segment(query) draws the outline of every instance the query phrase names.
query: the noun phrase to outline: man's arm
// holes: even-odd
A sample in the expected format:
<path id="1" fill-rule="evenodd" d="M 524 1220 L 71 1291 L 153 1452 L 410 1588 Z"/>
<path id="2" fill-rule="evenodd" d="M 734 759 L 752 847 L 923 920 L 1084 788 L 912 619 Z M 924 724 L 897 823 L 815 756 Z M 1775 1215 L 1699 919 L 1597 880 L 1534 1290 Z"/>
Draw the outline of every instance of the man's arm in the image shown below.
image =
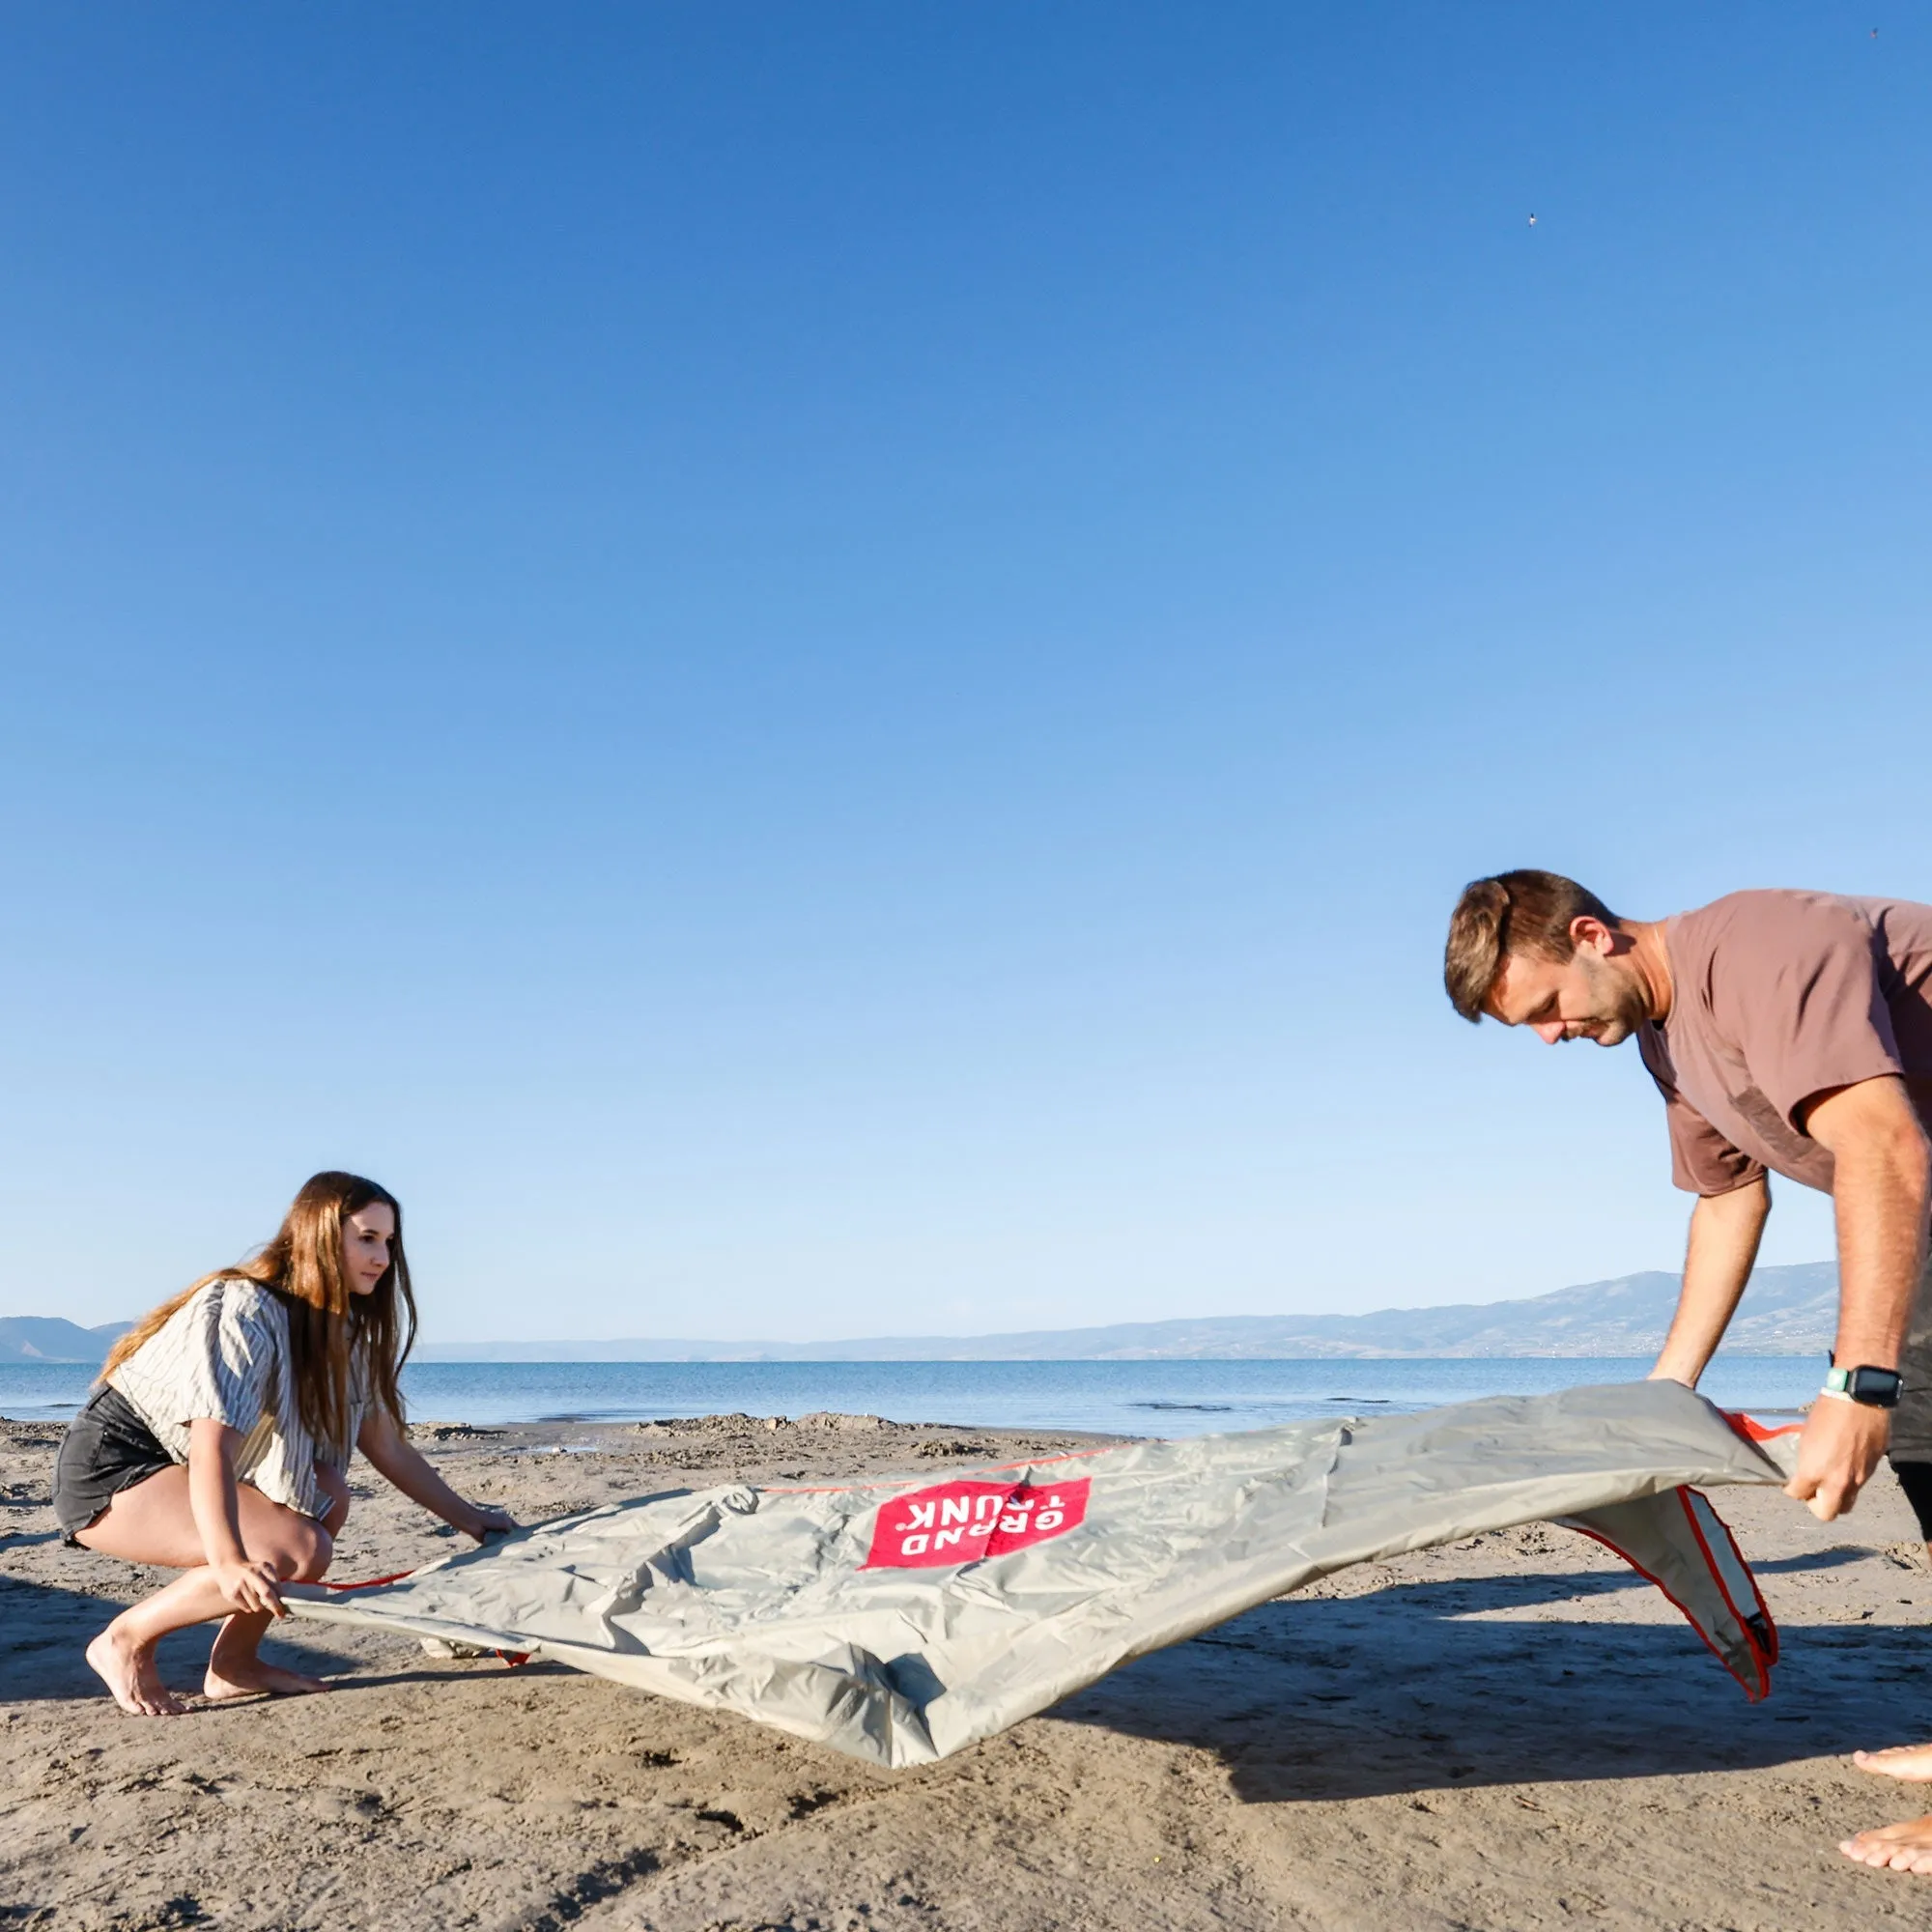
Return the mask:
<path id="1" fill-rule="evenodd" d="M 1771 1204 L 1767 1179 L 1762 1176 L 1720 1195 L 1699 1196 L 1691 1215 L 1682 1287 L 1675 1317 L 1650 1378 L 1673 1378 L 1694 1387 L 1727 1327 L 1752 1269 Z"/>
<path id="2" fill-rule="evenodd" d="M 1840 1276 L 1839 1315 L 1833 1355 L 1840 1367 L 1897 1367 L 1925 1254 L 1928 1202 L 1932 1197 L 1932 1153 L 1902 1079 L 1889 1074 L 1838 1089 L 1811 1103 L 1803 1129 L 1833 1154 L 1833 1192 Z M 1884 1453 L 1889 1429 L 1889 1411 L 1823 1396 L 1813 1406 L 1802 1438 L 1797 1471 L 1785 1493 L 1806 1502 L 1820 1520 L 1830 1520 L 1850 1508 Z"/>

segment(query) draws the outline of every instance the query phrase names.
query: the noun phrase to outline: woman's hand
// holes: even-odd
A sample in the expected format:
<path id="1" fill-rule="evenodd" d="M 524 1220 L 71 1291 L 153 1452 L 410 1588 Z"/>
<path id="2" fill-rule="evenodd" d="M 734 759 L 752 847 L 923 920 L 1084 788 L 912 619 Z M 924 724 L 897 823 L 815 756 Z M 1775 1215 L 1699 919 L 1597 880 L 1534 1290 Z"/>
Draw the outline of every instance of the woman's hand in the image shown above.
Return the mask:
<path id="1" fill-rule="evenodd" d="M 235 1428 L 211 1418 L 195 1418 L 189 1424 L 188 1485 L 190 1509 L 210 1570 L 222 1599 L 240 1613 L 266 1613 L 278 1619 L 285 1616 L 276 1570 L 268 1560 L 249 1558 L 242 1539 L 235 1458 L 242 1437 Z"/>
<path id="2" fill-rule="evenodd" d="M 496 1506 L 471 1504 L 463 1520 L 452 1519 L 453 1525 L 481 1544 L 494 1536 L 514 1532 L 521 1526 L 507 1512 Z"/>
<path id="3" fill-rule="evenodd" d="M 363 1419 L 356 1443 L 373 1467 L 407 1495 L 434 1513 L 452 1527 L 480 1543 L 521 1527 L 507 1512 L 494 1506 L 473 1504 L 457 1493 L 405 1437 L 399 1423 L 386 1411 L 377 1406 Z"/>
<path id="4" fill-rule="evenodd" d="M 279 1619 L 287 1615 L 278 1591 L 279 1580 L 270 1563 L 242 1557 L 215 1562 L 209 1566 L 223 1599 L 241 1613 L 265 1612 Z"/>

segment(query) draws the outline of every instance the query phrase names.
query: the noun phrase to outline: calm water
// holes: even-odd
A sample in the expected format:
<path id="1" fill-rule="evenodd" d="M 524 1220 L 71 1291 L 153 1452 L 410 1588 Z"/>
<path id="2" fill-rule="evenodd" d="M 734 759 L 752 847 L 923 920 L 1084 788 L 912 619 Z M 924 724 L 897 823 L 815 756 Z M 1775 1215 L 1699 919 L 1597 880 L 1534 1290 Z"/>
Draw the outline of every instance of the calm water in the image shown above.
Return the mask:
<path id="1" fill-rule="evenodd" d="M 1650 1365 L 1647 1358 L 1069 1362 L 1019 1362 L 416 1364 L 402 1378 L 412 1416 L 489 1423 L 552 1419 L 632 1420 L 735 1411 L 794 1416 L 820 1409 L 877 1413 L 895 1420 L 1176 1436 L 1262 1427 L 1324 1415 L 1412 1410 L 1498 1393 L 1532 1394 L 1579 1384 L 1641 1378 Z M 1793 1408 L 1816 1393 L 1825 1366 L 1822 1356 L 1719 1357 L 1704 1379 L 1704 1391 L 1723 1406 L 1759 1411 Z M 84 1400 L 92 1377 L 82 1367 L 0 1364 L 0 1414 L 20 1418 L 65 1418 Z"/>

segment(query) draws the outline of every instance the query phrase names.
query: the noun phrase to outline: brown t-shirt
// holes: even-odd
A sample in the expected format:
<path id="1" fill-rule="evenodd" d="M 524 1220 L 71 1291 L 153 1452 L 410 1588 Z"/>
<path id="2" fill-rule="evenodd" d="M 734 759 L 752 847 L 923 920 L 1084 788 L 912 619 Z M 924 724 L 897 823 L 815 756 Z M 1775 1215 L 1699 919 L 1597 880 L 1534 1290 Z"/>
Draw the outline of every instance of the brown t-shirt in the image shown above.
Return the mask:
<path id="1" fill-rule="evenodd" d="M 1826 1092 L 1880 1075 L 1904 1075 L 1921 1120 L 1932 1133 L 1932 904 L 1789 891 L 1747 891 L 1665 921 L 1663 930 L 1674 990 L 1668 1019 L 1639 1030 L 1639 1052 L 1666 1100 L 1676 1185 L 1700 1195 L 1721 1194 L 1757 1179 L 1766 1168 L 1829 1193 L 1833 1182 L 1833 1157 L 1802 1130 L 1805 1104 Z"/>

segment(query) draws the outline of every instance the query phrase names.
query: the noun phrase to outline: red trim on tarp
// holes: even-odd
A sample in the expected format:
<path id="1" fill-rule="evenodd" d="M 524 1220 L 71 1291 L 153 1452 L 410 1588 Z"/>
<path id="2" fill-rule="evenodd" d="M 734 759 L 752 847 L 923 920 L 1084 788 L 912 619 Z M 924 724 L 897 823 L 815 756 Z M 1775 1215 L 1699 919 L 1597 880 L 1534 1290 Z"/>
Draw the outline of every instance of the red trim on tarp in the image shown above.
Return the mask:
<path id="1" fill-rule="evenodd" d="M 1752 1621 L 1742 1611 L 1732 1596 L 1704 1530 L 1703 1514 L 1723 1529 L 1730 1548 L 1751 1587 L 1757 1607 L 1755 1614 L 1775 1629 L 1748 1564 L 1745 1562 L 1728 1528 L 1706 1498 L 1686 1485 L 1676 1491 L 1712 1576 L 1746 1638 L 1759 1671 L 1764 1696 L 1770 1693 L 1770 1665 L 1775 1660 L 1775 1647 L 1769 1654 L 1754 1631 Z M 1693 1500 L 1704 1505 L 1702 1514 L 1694 1505 Z"/>
<path id="2" fill-rule="evenodd" d="M 1657 1577 L 1609 1537 L 1572 1519 L 1564 1519 L 1564 1525 L 1597 1542 L 1616 1554 L 1634 1570 L 1660 1590 L 1680 1612 L 1712 1653 L 1740 1685 L 1751 1702 L 1762 1701 L 1771 1694 L 1769 1662 L 1765 1650 L 1747 1622 L 1741 1615 L 1738 1620 L 1757 1670 L 1757 1681 L 1754 1685 L 1736 1669 L 1684 1603 Z M 1690 1513 L 1684 1485 L 1674 1491 L 1686 1509 L 1714 1578 L 1735 1616 L 1736 1608 L 1719 1574 L 1694 1515 Z M 1760 1598 L 1760 1611 L 1767 1625 L 1775 1631 L 1769 1612 L 1763 1608 Z"/>
<path id="3" fill-rule="evenodd" d="M 1768 1427 L 1743 1411 L 1726 1411 L 1719 1409 L 1719 1413 L 1734 1432 L 1746 1440 L 1754 1444 L 1771 1440 L 1789 1435 L 1802 1434 L 1804 1425 L 1801 1422 L 1783 1425 L 1774 1428 Z"/>

